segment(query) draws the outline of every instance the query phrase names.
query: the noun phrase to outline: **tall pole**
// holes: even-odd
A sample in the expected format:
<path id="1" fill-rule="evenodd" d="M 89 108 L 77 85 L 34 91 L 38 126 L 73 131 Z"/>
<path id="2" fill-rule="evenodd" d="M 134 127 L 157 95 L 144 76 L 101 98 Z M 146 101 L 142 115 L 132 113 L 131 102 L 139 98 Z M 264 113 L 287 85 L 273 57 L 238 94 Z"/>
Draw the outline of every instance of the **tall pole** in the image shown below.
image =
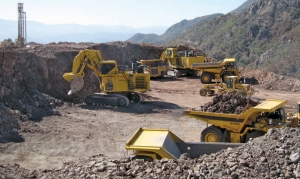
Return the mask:
<path id="1" fill-rule="evenodd" d="M 26 14 L 23 10 L 23 3 L 18 3 L 18 34 L 17 45 L 22 46 L 20 47 L 24 47 L 26 40 L 25 34 L 26 18 L 25 19 Z"/>

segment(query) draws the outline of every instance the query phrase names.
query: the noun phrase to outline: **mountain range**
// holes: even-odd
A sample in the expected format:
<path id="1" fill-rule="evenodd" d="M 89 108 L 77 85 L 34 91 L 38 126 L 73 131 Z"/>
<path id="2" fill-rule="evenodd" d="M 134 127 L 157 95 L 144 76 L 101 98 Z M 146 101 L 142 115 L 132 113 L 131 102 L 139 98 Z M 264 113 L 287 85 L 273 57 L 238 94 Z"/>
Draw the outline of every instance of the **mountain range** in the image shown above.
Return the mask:
<path id="1" fill-rule="evenodd" d="M 146 27 L 138 28 L 126 26 L 115 26 L 93 25 L 65 24 L 48 25 L 41 23 L 33 21 L 27 21 L 27 42 L 47 43 L 54 42 L 59 42 L 63 41 L 74 42 L 78 43 L 81 42 L 93 42 L 97 43 L 115 41 L 123 41 L 129 38 L 135 34 L 140 32 L 145 33 L 152 33 L 163 34 L 168 27 L 160 26 Z M 0 28 L 0 41 L 10 38 L 14 41 L 17 37 L 18 33 L 18 25 L 17 21 L 8 20 L 4 20 L 0 19 L 0 26 L 6 28 Z"/>
<path id="2" fill-rule="evenodd" d="M 195 18 L 191 20 L 187 20 L 185 19 L 173 25 L 166 30 L 162 35 L 158 35 L 153 33 L 149 34 L 145 34 L 139 33 L 136 34 L 127 40 L 127 41 L 140 43 L 143 42 L 154 43 L 163 45 L 172 40 L 174 40 L 178 36 L 186 31 L 199 24 L 201 24 L 220 16 L 225 15 L 221 13 L 216 13 L 214 14 L 208 15 L 200 17 Z M 237 14 L 241 13 L 251 6 L 256 0 L 248 0 L 240 6 L 234 10 L 229 13 L 233 13 Z"/>

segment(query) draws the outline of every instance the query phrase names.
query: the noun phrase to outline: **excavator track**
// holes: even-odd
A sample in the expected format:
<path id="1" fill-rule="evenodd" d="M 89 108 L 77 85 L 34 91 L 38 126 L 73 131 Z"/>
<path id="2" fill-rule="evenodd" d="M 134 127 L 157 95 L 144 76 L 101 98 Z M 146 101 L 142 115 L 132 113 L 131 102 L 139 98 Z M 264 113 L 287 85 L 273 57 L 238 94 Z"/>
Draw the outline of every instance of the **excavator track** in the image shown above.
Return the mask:
<path id="1" fill-rule="evenodd" d="M 87 105 L 109 105 L 113 106 L 128 107 L 130 102 L 129 103 L 129 99 L 125 96 L 120 94 L 110 94 L 94 93 L 96 94 L 88 95 L 85 99 L 85 101 Z"/>

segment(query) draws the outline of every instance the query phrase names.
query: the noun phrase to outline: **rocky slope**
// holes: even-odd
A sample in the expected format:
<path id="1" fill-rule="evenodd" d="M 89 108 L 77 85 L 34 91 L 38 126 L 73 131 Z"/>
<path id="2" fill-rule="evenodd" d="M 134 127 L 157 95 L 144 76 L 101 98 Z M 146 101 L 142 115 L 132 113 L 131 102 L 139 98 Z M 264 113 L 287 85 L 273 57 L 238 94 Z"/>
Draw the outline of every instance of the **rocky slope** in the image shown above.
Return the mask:
<path id="1" fill-rule="evenodd" d="M 267 71 L 271 71 L 277 74 L 298 77 L 300 77 L 300 67 L 298 62 L 299 54 L 297 51 L 300 42 L 299 38 L 300 26 L 300 2 L 295 0 L 258 0 L 245 11 L 239 14 L 227 14 L 208 21 L 202 24 L 198 24 L 179 36 L 172 42 L 168 44 L 184 44 L 194 46 L 204 51 L 209 55 L 219 60 L 228 57 L 236 57 L 240 64 L 247 68 L 260 69 Z"/>

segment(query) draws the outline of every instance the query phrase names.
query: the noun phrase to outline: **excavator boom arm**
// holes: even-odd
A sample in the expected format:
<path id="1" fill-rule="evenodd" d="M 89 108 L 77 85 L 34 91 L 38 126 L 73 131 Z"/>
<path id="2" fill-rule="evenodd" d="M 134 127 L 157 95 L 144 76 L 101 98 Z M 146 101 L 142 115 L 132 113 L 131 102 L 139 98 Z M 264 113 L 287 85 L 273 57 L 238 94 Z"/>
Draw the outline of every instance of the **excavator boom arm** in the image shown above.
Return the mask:
<path id="1" fill-rule="evenodd" d="M 95 65 L 100 65 L 100 62 L 105 60 L 103 58 L 103 57 L 99 50 L 82 50 L 74 59 L 73 64 L 72 73 L 75 74 L 79 73 L 81 77 L 83 73 L 83 70 L 88 62 L 87 57 L 90 61 L 93 67 L 93 63 Z M 79 67 L 82 66 L 83 68 L 83 69 Z M 77 71 L 80 70 L 79 72 Z"/>
<path id="2" fill-rule="evenodd" d="M 63 75 L 64 79 L 71 83 L 70 85 L 71 89 L 68 93 L 69 95 L 78 91 L 82 89 L 84 85 L 83 77 L 84 75 L 84 70 L 86 66 L 93 70 L 99 77 L 100 72 L 97 70 L 96 66 L 100 66 L 101 61 L 104 61 L 103 57 L 99 50 L 91 50 L 85 49 L 87 50 L 81 50 L 79 54 L 75 57 L 73 63 L 72 72 L 66 73 Z"/>

